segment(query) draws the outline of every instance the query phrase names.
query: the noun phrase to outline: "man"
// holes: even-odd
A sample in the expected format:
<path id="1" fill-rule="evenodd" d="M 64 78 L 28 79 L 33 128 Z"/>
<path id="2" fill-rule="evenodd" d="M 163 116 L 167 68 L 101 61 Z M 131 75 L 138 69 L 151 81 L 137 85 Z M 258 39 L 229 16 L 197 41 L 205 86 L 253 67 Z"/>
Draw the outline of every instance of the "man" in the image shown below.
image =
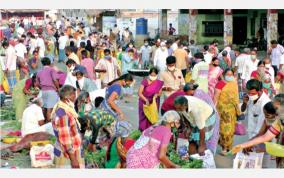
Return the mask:
<path id="1" fill-rule="evenodd" d="M 62 32 L 60 35 L 59 40 L 58 38 L 59 48 L 58 62 L 63 62 L 66 58 L 65 51 L 64 51 L 68 41 L 68 36 Z"/>
<path id="2" fill-rule="evenodd" d="M 81 43 L 80 41 L 80 45 L 77 51 L 77 55 L 79 59 L 80 63 L 82 60 L 82 56 L 81 52 L 84 50 L 86 50 L 85 46 L 86 48 L 86 43 L 82 41 Z M 86 57 L 90 58 L 90 52 L 89 51 L 85 51 L 87 52 L 87 56 Z"/>
<path id="3" fill-rule="evenodd" d="M 164 115 L 164 113 L 170 110 L 175 110 L 174 102 L 175 98 L 179 96 L 183 96 L 187 95 L 189 96 L 193 96 L 195 91 L 198 87 L 198 85 L 196 84 L 190 83 L 186 83 L 183 89 L 184 90 L 179 90 L 175 92 L 165 99 L 162 105 L 161 110 L 161 115 Z"/>
<path id="4" fill-rule="evenodd" d="M 17 29 L 16 32 L 17 30 L 17 37 L 20 38 L 21 38 L 21 37 L 25 32 L 24 25 L 22 22 Z"/>
<path id="5" fill-rule="evenodd" d="M 78 65 L 77 65 L 74 70 L 75 75 L 77 80 L 76 81 L 76 86 L 78 95 L 76 96 L 79 96 L 80 92 L 83 90 L 90 93 L 91 92 L 97 90 L 97 85 L 96 87 L 95 81 L 93 81 L 90 79 L 85 77 L 84 74 L 85 76 L 87 72 L 85 67 Z"/>
<path id="6" fill-rule="evenodd" d="M 23 137 L 30 134 L 41 132 L 46 132 L 52 135 L 54 135 L 53 129 L 52 128 L 52 124 L 50 123 L 45 124 L 45 119 L 41 108 L 43 103 L 41 96 L 41 93 L 39 93 L 37 97 L 33 99 L 32 100 L 32 104 L 25 109 L 23 113 L 22 125 L 21 129 L 22 137 Z"/>
<path id="7" fill-rule="evenodd" d="M 171 56 L 172 56 L 174 51 L 173 50 L 171 47 L 172 45 L 172 41 L 170 40 L 169 39 L 166 43 L 167 48 L 168 52 L 168 55 Z"/>
<path id="8" fill-rule="evenodd" d="M 20 37 L 19 42 L 15 47 L 17 57 L 21 58 L 22 59 L 27 59 L 27 49 L 25 45 L 23 44 L 24 42 L 25 41 L 21 38 Z"/>
<path id="9" fill-rule="evenodd" d="M 71 59 L 75 61 L 77 65 L 78 64 L 79 66 L 80 62 L 80 61 L 77 55 L 73 52 L 71 47 L 66 47 L 65 49 L 66 57 L 67 55 L 68 59 Z"/>
<path id="10" fill-rule="evenodd" d="M 204 59 L 206 62 L 206 63 L 210 64 L 212 61 L 212 59 L 215 54 L 214 55 L 215 50 L 213 48 L 209 48 L 208 50 L 204 55 Z"/>
<path id="11" fill-rule="evenodd" d="M 205 62 L 204 57 L 205 56 L 201 53 L 196 53 L 194 57 L 196 58 L 194 59 L 199 59 L 194 61 L 202 60 L 201 61 L 194 65 L 192 72 L 192 77 L 191 82 L 198 84 L 200 89 L 201 89 L 206 93 L 208 93 L 208 78 L 209 68 L 209 64 Z"/>
<path id="12" fill-rule="evenodd" d="M 74 104 L 76 96 L 76 89 L 68 85 L 64 85 L 61 89 L 59 93 L 60 97 L 60 100 L 55 106 L 52 113 L 52 124 L 56 138 L 57 138 L 56 142 L 54 146 L 55 158 L 55 167 L 60 168 L 76 168 L 84 168 L 84 160 L 82 157 L 82 140 L 80 132 L 80 125 L 78 119 L 78 115 L 74 108 Z"/>
<path id="13" fill-rule="evenodd" d="M 282 68 L 282 65 L 280 65 L 281 59 L 281 57 L 284 53 L 284 47 L 282 45 L 278 44 L 279 43 L 275 40 L 272 40 L 271 42 L 271 46 L 268 51 L 268 53 L 270 56 L 272 63 L 272 65 L 275 71 L 276 74 L 278 70 Z"/>
<path id="14" fill-rule="evenodd" d="M 264 121 L 265 117 L 263 110 L 264 105 L 270 101 L 269 97 L 262 91 L 262 82 L 259 81 L 255 79 L 252 79 L 247 82 L 246 87 L 248 94 L 243 97 L 243 103 L 241 107 L 241 111 L 246 113 L 246 118 L 248 121 L 248 135 L 249 139 L 253 138 L 259 131 Z"/>
<path id="15" fill-rule="evenodd" d="M 168 54 L 168 50 L 167 50 L 165 42 L 161 42 L 161 46 L 156 50 L 153 63 L 155 67 L 157 67 L 161 73 L 163 71 L 166 69 L 166 60 L 169 55 Z"/>
<path id="16" fill-rule="evenodd" d="M 140 57 L 142 64 L 142 69 L 148 69 L 150 63 L 151 53 L 152 52 L 148 42 L 147 40 L 144 40 L 144 44 L 141 48 L 139 52 L 140 53 Z"/>
<path id="17" fill-rule="evenodd" d="M 6 49 L 5 55 L 6 59 L 3 61 L 6 61 L 6 68 L 5 70 L 6 76 L 8 80 L 10 90 L 10 94 L 13 90 L 13 89 L 17 82 L 16 77 L 17 59 L 15 48 L 14 49 L 15 44 L 14 40 L 10 40 L 8 46 L 8 43 L 3 43 L 3 48 Z"/>
<path id="18" fill-rule="evenodd" d="M 199 53 L 199 48 L 195 45 L 195 41 L 194 40 L 190 40 L 189 50 L 190 50 L 192 56 L 194 56 L 198 51 Z"/>
<path id="19" fill-rule="evenodd" d="M 81 53 L 82 60 L 81 62 L 81 66 L 84 66 L 85 67 L 87 71 L 87 76 L 85 76 L 92 80 L 95 80 L 96 78 L 96 76 L 94 74 L 95 63 L 93 59 L 92 61 L 92 59 L 88 57 L 88 53 L 87 50 L 82 50 Z"/>
<path id="20" fill-rule="evenodd" d="M 36 50 L 34 51 L 33 52 L 33 57 L 29 60 L 28 64 L 29 68 L 29 72 L 31 76 L 32 75 L 36 73 L 42 69 L 42 66 L 40 60 L 39 55 L 37 50 Z"/>
<path id="21" fill-rule="evenodd" d="M 170 23 L 169 26 L 169 35 L 175 35 L 173 34 L 177 31 L 176 30 L 172 25 L 172 23 Z"/>
<path id="22" fill-rule="evenodd" d="M 51 64 L 50 59 L 46 57 L 45 56 L 42 60 L 43 69 L 37 73 L 36 80 L 36 86 L 37 86 L 41 89 L 42 93 L 43 104 L 44 112 L 46 116 L 46 121 L 49 122 L 50 120 L 50 116 L 52 109 L 59 99 L 58 93 L 57 93 L 59 89 L 59 83 L 57 73 L 57 71 L 50 66 Z"/>
<path id="23" fill-rule="evenodd" d="M 129 28 L 128 27 L 126 28 L 125 29 L 122 34 L 122 36 L 124 44 L 125 45 L 129 43 L 130 43 L 130 38 L 131 40 L 130 35 Z"/>
<path id="24" fill-rule="evenodd" d="M 163 89 L 165 97 L 168 97 L 173 93 L 178 90 L 182 89 L 185 83 L 181 70 L 176 68 L 176 58 L 173 56 L 169 56 L 166 60 L 166 64 L 167 66 L 165 70 L 161 72 L 160 77 L 160 81 L 161 79 L 164 83 Z"/>
<path id="25" fill-rule="evenodd" d="M 191 96 L 179 96 L 175 99 L 174 104 L 176 110 L 187 122 L 190 128 L 186 127 L 184 128 L 189 129 L 191 129 L 190 136 L 186 137 L 189 138 L 189 153 L 190 155 L 198 153 L 202 156 L 202 155 L 206 154 L 204 153 L 207 147 L 207 143 L 213 138 L 214 128 L 215 130 L 216 117 L 215 112 L 213 107 L 212 107 L 204 101 L 198 98 Z"/>
<path id="26" fill-rule="evenodd" d="M 179 42 L 180 44 L 180 39 L 177 37 L 176 36 L 175 41 L 172 45 L 171 47 L 173 50 L 174 52 L 178 47 Z"/>
<path id="27" fill-rule="evenodd" d="M 243 68 L 245 61 L 250 60 L 250 50 L 249 48 L 245 48 L 243 53 L 240 52 L 240 49 L 235 49 L 236 60 L 235 65 L 235 71 L 237 71 L 238 77 L 238 79 L 240 79 L 243 72 Z"/>
<path id="28" fill-rule="evenodd" d="M 160 46 L 161 41 L 159 40 L 161 39 L 157 39 L 155 43 L 156 44 L 152 46 L 151 50 L 152 52 L 151 61 L 150 61 L 152 65 L 154 64 L 154 60 L 155 54 L 157 50 Z"/>
<path id="29" fill-rule="evenodd" d="M 102 86 L 103 88 L 107 87 L 108 83 L 112 81 L 117 78 L 121 73 L 119 69 L 119 66 L 116 59 L 111 56 L 111 52 L 109 49 L 105 49 L 104 52 L 104 58 L 100 60 L 99 61 L 95 68 L 96 72 L 100 73 L 102 82 Z"/>
<path id="30" fill-rule="evenodd" d="M 257 66 L 259 62 L 259 59 L 258 61 L 256 51 L 252 50 L 254 51 L 251 51 L 251 56 L 250 54 L 251 59 L 250 60 L 246 60 L 244 63 L 243 69 L 242 72 L 243 72 L 241 78 L 243 81 L 243 86 L 246 86 L 246 82 L 250 80 L 251 74 L 253 71 L 257 70 Z"/>
<path id="31" fill-rule="evenodd" d="M 43 34 L 41 32 L 40 34 L 39 32 L 38 37 L 36 40 L 36 47 L 39 48 L 39 54 L 40 58 L 43 58 L 45 53 L 45 43 L 43 38 Z"/>
<path id="32" fill-rule="evenodd" d="M 178 49 L 175 50 L 173 54 L 176 58 L 176 68 L 180 69 L 182 72 L 184 78 L 185 78 L 186 72 L 188 68 L 188 56 L 187 52 L 183 49 L 183 46 L 180 42 L 178 45 Z"/>
<path id="33" fill-rule="evenodd" d="M 67 69 L 67 75 L 64 85 L 70 85 L 74 87 L 75 89 L 76 87 L 76 80 L 77 80 L 74 73 L 74 70 L 77 65 L 75 61 L 71 59 L 68 59 L 66 63 Z"/>

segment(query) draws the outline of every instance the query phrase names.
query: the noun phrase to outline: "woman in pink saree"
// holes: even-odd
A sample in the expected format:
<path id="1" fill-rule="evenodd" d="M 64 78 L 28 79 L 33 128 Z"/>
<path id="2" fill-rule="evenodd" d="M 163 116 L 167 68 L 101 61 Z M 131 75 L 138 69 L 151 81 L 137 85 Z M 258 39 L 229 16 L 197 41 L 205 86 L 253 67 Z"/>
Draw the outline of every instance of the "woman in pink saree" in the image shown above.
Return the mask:
<path id="1" fill-rule="evenodd" d="M 139 116 L 139 130 L 142 131 L 143 131 L 148 128 L 152 125 L 147 118 L 144 113 L 143 109 L 143 105 L 148 105 L 152 103 L 153 101 L 154 96 L 156 96 L 156 101 L 158 109 L 159 111 L 160 100 L 160 96 L 162 91 L 163 81 L 157 79 L 158 71 L 158 69 L 156 68 L 151 68 L 149 73 L 149 77 L 147 79 L 143 79 L 141 83 L 141 85 L 138 91 L 139 99 L 139 106 L 138 110 Z"/>
<path id="2" fill-rule="evenodd" d="M 214 96 L 215 87 L 218 82 L 219 81 L 221 76 L 222 76 L 223 71 L 219 66 L 219 61 L 217 57 L 213 57 L 212 61 L 209 67 L 209 72 L 208 77 L 209 75 L 208 82 L 208 91 L 209 95 L 213 100 Z"/>

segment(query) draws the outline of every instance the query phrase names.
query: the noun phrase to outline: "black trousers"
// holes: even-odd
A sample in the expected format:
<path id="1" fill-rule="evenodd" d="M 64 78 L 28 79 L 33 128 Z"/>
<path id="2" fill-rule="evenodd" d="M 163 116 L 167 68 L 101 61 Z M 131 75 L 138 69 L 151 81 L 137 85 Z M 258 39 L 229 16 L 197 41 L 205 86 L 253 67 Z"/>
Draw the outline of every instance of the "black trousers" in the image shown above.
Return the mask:
<path id="1" fill-rule="evenodd" d="M 272 65 L 273 68 L 275 73 L 275 78 L 277 75 L 278 71 L 278 67 L 276 65 Z"/>
<path id="2" fill-rule="evenodd" d="M 185 78 L 187 69 L 183 69 L 182 71 L 181 69 L 182 75 L 183 73 L 183 78 Z"/>

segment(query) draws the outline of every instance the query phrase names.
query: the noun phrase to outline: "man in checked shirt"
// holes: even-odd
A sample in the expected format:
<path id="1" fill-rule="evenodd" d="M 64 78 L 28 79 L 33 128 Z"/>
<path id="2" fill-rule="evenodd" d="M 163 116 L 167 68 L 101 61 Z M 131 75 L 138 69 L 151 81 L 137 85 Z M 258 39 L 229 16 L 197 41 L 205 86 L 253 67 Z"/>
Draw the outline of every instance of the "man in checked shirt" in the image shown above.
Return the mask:
<path id="1" fill-rule="evenodd" d="M 54 132 L 57 139 L 56 143 L 54 147 L 55 161 L 56 168 L 71 168 L 84 168 L 84 160 L 82 154 L 83 154 L 82 149 L 82 140 L 80 132 L 80 124 L 78 121 L 78 115 L 74 108 L 74 104 L 76 96 L 75 92 L 77 92 L 75 88 L 69 85 L 64 85 L 59 92 L 60 101 L 55 105 L 51 115 L 53 128 L 54 128 Z"/>

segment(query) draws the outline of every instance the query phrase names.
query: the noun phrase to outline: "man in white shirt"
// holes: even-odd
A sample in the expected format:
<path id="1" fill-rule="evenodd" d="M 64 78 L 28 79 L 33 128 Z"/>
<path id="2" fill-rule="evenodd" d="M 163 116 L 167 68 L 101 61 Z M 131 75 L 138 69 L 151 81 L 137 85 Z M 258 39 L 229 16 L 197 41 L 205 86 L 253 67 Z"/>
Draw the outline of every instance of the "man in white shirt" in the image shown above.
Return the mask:
<path id="1" fill-rule="evenodd" d="M 274 86 L 275 80 L 275 72 L 273 67 L 272 67 L 270 58 L 266 57 L 267 58 L 263 58 L 265 59 L 263 60 L 265 64 L 265 70 L 269 73 L 269 77 L 273 86 Z"/>
<path id="2" fill-rule="evenodd" d="M 15 41 L 10 39 L 9 44 L 10 45 L 6 44 L 2 47 L 7 50 L 6 51 L 5 53 L 6 59 L 3 61 L 6 61 L 6 71 L 5 69 L 6 76 L 8 80 L 10 91 L 11 93 L 13 90 L 13 89 L 17 82 L 16 77 L 17 58 L 16 51 L 14 47 L 15 45 Z"/>
<path id="3" fill-rule="evenodd" d="M 140 59 L 142 63 L 142 67 L 143 69 L 147 69 L 149 65 L 152 52 L 151 47 L 150 48 L 149 44 L 147 40 L 144 40 L 144 44 L 140 49 L 139 54 L 140 52 Z"/>
<path id="4" fill-rule="evenodd" d="M 23 44 L 24 40 L 21 38 L 20 37 L 19 42 L 15 47 L 17 57 L 19 57 L 23 59 L 27 59 L 27 49 L 25 45 Z"/>
<path id="5" fill-rule="evenodd" d="M 214 55 L 215 49 L 211 48 L 210 47 L 206 53 L 205 52 L 204 59 L 207 64 L 211 64 L 212 59 Z"/>
<path id="6" fill-rule="evenodd" d="M 272 62 L 272 65 L 274 68 L 276 74 L 278 69 L 279 70 L 282 66 L 280 66 L 281 57 L 284 53 L 284 47 L 282 45 L 278 44 L 279 43 L 275 40 L 272 40 L 271 43 L 271 48 L 269 48 L 268 53 L 269 55 L 270 53 L 270 57 Z"/>
<path id="7" fill-rule="evenodd" d="M 45 51 L 45 43 L 43 39 L 43 35 L 44 34 L 40 33 L 39 32 L 38 37 L 36 40 L 36 47 L 40 48 L 39 49 L 39 57 L 42 58 L 44 57 Z"/>
<path id="8" fill-rule="evenodd" d="M 18 38 L 22 38 L 20 37 L 25 33 L 24 24 L 20 24 L 18 28 L 17 29 L 17 34 Z"/>
<path id="9" fill-rule="evenodd" d="M 174 43 L 173 43 L 171 47 L 174 52 L 178 47 L 179 42 L 180 44 L 180 39 L 178 38 L 176 38 Z"/>
<path id="10" fill-rule="evenodd" d="M 75 89 L 76 87 L 76 80 L 77 80 L 74 74 L 73 73 L 76 66 L 76 62 L 74 60 L 70 59 L 68 59 L 66 63 L 67 69 L 67 75 L 64 85 L 70 85 L 74 87 Z"/>
<path id="11" fill-rule="evenodd" d="M 104 58 L 99 60 L 99 61 L 95 68 L 96 72 L 100 73 L 100 78 L 102 81 L 102 88 L 105 88 L 108 84 L 110 82 L 117 78 L 119 78 L 118 77 L 120 73 L 119 66 L 116 59 L 111 56 L 111 52 L 109 49 L 105 49 L 104 52 Z"/>
<path id="12" fill-rule="evenodd" d="M 67 35 L 62 32 L 60 35 L 59 40 L 58 38 L 59 48 L 59 53 L 58 62 L 63 62 L 66 58 L 65 52 L 65 48 L 69 39 Z"/>
<path id="13" fill-rule="evenodd" d="M 251 74 L 253 71 L 257 70 L 257 66 L 259 61 L 257 58 L 257 56 L 256 51 L 252 51 L 250 57 L 251 59 L 250 60 L 246 60 L 244 63 L 243 69 L 242 72 L 243 72 L 241 78 L 243 81 L 243 86 L 246 86 L 246 82 L 250 80 Z"/>
<path id="14" fill-rule="evenodd" d="M 52 126 L 51 122 L 45 124 L 45 120 L 42 109 L 43 102 L 42 101 L 41 94 L 37 94 L 39 95 L 34 99 L 32 100 L 32 104 L 24 110 L 23 114 L 21 131 L 22 135 L 22 137 L 25 137 L 27 135 L 36 133 L 41 132 L 46 132 L 52 135 L 54 135 L 53 127 Z"/>
<path id="15" fill-rule="evenodd" d="M 250 59 L 250 50 L 249 48 L 245 48 L 244 51 L 244 53 L 240 53 L 240 50 L 239 49 L 235 49 L 236 60 L 235 65 L 235 71 L 237 71 L 238 77 L 239 78 L 241 78 L 242 72 L 243 74 L 243 69 L 245 61 L 251 60 Z"/>
<path id="16" fill-rule="evenodd" d="M 270 101 L 269 97 L 262 90 L 262 82 L 259 81 L 255 79 L 250 79 L 247 83 L 246 87 L 248 91 L 248 94 L 243 97 L 243 103 L 241 107 L 241 112 L 245 112 L 246 118 L 248 121 L 248 135 L 249 139 L 250 139 L 257 135 L 263 124 L 265 117 L 263 110 L 264 105 Z"/>
<path id="17" fill-rule="evenodd" d="M 71 47 L 66 47 L 65 50 L 66 56 L 67 54 L 68 59 L 71 59 L 75 61 L 77 65 L 78 64 L 79 66 L 80 62 L 79 57 L 73 52 Z"/>
<path id="18" fill-rule="evenodd" d="M 161 42 L 161 43 L 160 47 L 156 50 L 153 63 L 154 63 L 154 66 L 158 68 L 160 72 L 164 71 L 167 67 L 166 63 L 166 59 L 169 55 L 168 56 L 168 51 L 166 45 L 166 43 L 165 42 Z"/>

